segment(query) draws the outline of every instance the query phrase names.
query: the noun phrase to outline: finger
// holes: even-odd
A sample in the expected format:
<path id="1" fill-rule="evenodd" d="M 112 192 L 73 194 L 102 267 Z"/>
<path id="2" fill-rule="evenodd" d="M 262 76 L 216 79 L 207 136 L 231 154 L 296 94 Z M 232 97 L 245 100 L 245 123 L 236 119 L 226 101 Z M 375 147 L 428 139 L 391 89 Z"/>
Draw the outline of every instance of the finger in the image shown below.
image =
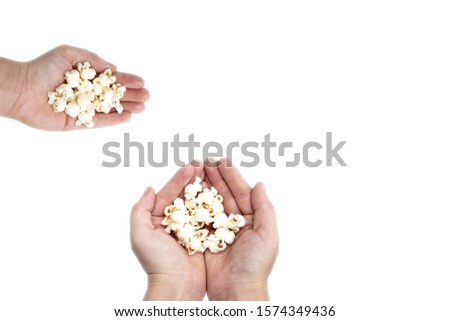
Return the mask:
<path id="1" fill-rule="evenodd" d="M 251 202 L 251 194 L 252 190 L 251 186 L 247 183 L 238 170 L 228 159 L 221 159 L 220 164 L 218 167 L 220 173 L 227 184 L 237 203 L 239 207 L 242 212 L 241 214 L 249 214 L 253 213 L 253 210 Z"/>
<path id="2" fill-rule="evenodd" d="M 116 77 L 117 81 L 126 87 L 138 89 L 144 86 L 145 82 L 142 78 L 136 75 L 120 72 L 116 72 L 117 68 L 115 65 L 103 59 L 96 54 L 90 51 L 83 49 L 75 47 L 69 46 L 61 46 L 60 49 L 64 51 L 70 59 L 73 66 L 76 66 L 77 63 L 82 62 L 88 61 L 91 65 L 98 72 L 102 72 L 106 69 L 111 69 Z"/>
<path id="3" fill-rule="evenodd" d="M 223 203 L 226 213 L 239 213 L 240 211 L 238 204 L 234 198 L 232 193 L 227 184 L 223 178 L 218 168 L 218 162 L 211 159 L 207 159 L 205 163 L 204 169 L 211 186 L 214 186 L 223 197 Z"/>
<path id="4" fill-rule="evenodd" d="M 72 66 L 76 66 L 78 62 L 83 62 L 88 61 L 91 65 L 98 72 L 102 72 L 106 69 L 110 69 L 114 72 L 117 68 L 115 65 L 101 58 L 96 54 L 90 51 L 80 48 L 69 46 L 64 45 L 57 48 L 58 50 L 62 50 L 65 55 L 70 58 Z"/>
<path id="5" fill-rule="evenodd" d="M 116 77 L 117 82 L 123 85 L 128 88 L 132 88 L 136 89 L 143 88 L 145 84 L 145 83 L 144 79 L 136 75 L 121 72 L 117 72 L 113 75 Z"/>
<path id="6" fill-rule="evenodd" d="M 124 109 L 125 110 L 131 113 L 140 113 L 144 111 L 145 109 L 145 105 L 144 103 L 132 102 L 123 102 L 121 103 Z"/>
<path id="7" fill-rule="evenodd" d="M 123 111 L 122 113 L 108 113 L 110 114 L 97 113 L 94 118 L 94 124 L 95 122 L 94 128 L 98 128 L 112 126 L 128 122 L 131 118 L 131 114 L 127 111 Z M 85 127 L 83 125 L 79 127 Z"/>
<path id="8" fill-rule="evenodd" d="M 191 179 L 186 185 L 194 182 L 194 181 L 196 177 L 200 177 L 202 180 L 203 181 L 205 177 L 205 175 L 202 162 L 197 160 L 194 160 L 189 164 L 195 168 L 194 174 Z M 184 187 L 178 196 L 179 197 L 184 199 Z M 202 182 L 202 186 L 204 186 L 203 183 L 205 182 Z"/>
<path id="9" fill-rule="evenodd" d="M 153 215 L 158 216 L 164 215 L 164 209 L 173 202 L 174 199 L 177 198 L 184 189 L 185 186 L 191 181 L 195 174 L 195 168 L 190 163 L 184 167 L 178 170 L 176 173 L 169 181 L 159 192 L 156 197 L 155 207 L 153 211 Z"/>
<path id="10" fill-rule="evenodd" d="M 140 228 L 145 227 L 153 229 L 154 227 L 152 222 L 152 218 L 151 211 L 153 210 L 155 202 L 155 193 L 153 188 L 148 187 L 140 199 L 133 207 L 131 213 L 131 228 L 132 232 L 134 231 L 138 231 Z"/>
<path id="11" fill-rule="evenodd" d="M 111 69 L 113 73 L 114 72 L 117 70 L 117 67 L 113 64 L 104 60 L 94 53 L 91 53 L 91 58 L 89 59 L 88 60 L 93 68 L 99 73 L 104 71 L 107 69 Z"/>
<path id="12" fill-rule="evenodd" d="M 207 188 L 211 188 L 212 185 L 208 177 L 206 176 L 205 175 L 204 183 L 206 183 L 209 187 Z"/>
<path id="13" fill-rule="evenodd" d="M 209 189 L 211 188 L 209 183 L 205 181 L 202 181 L 201 185 L 202 187 L 202 189 Z"/>
<path id="14" fill-rule="evenodd" d="M 252 191 L 251 196 L 251 200 L 254 211 L 254 230 L 261 230 L 267 232 L 275 232 L 275 234 L 277 230 L 276 215 L 275 210 L 266 193 L 264 184 L 260 182 L 261 183 L 256 184 Z"/>
<path id="15" fill-rule="evenodd" d="M 150 98 L 150 94 L 148 90 L 144 88 L 135 89 L 131 88 L 125 91 L 121 101 L 126 102 L 146 102 Z"/>
<path id="16" fill-rule="evenodd" d="M 125 111 L 120 114 L 116 112 L 112 112 L 108 114 L 99 113 L 95 115 L 94 120 L 93 118 L 94 124 L 94 128 L 99 128 L 117 125 L 128 122 L 131 118 L 131 112 Z M 74 130 L 87 129 L 86 125 L 76 126 L 76 120 L 70 117 L 66 116 L 64 130 Z M 66 115 L 61 115 L 64 116 Z"/>
<path id="17" fill-rule="evenodd" d="M 123 106 L 124 110 L 125 111 L 126 111 L 133 114 L 136 113 L 140 113 L 144 111 L 145 109 L 145 105 L 144 103 L 132 102 L 122 102 L 121 105 Z M 117 114 L 117 113 L 116 109 L 112 109 L 109 114 Z M 95 114 L 98 115 L 100 114 Z"/>
<path id="18" fill-rule="evenodd" d="M 197 160 L 193 160 L 190 164 L 195 167 L 195 171 L 194 176 L 192 181 L 194 181 L 196 177 L 200 177 L 202 180 L 203 181 L 205 177 L 204 166 L 204 165 L 201 161 Z"/>

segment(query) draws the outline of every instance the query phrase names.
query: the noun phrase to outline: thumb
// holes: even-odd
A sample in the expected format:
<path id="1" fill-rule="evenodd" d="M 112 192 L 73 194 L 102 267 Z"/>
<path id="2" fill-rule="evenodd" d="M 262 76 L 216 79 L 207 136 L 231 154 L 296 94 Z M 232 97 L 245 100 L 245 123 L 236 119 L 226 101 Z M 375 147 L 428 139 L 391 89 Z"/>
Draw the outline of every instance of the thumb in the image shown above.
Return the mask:
<path id="1" fill-rule="evenodd" d="M 152 187 L 148 187 L 140 199 L 133 207 L 131 213 L 131 229 L 132 233 L 139 230 L 143 227 L 145 227 L 153 229 L 154 227 L 151 220 L 151 212 L 154 207 L 156 195 L 154 190 Z"/>
<path id="2" fill-rule="evenodd" d="M 80 48 L 69 46 L 62 46 L 58 48 L 70 59 L 72 66 L 74 66 L 78 63 L 88 61 L 91 65 L 98 72 L 102 72 L 106 69 L 111 69 L 114 73 L 118 68 L 113 64 L 101 58 L 96 54 L 90 51 Z"/>
<path id="3" fill-rule="evenodd" d="M 254 187 L 251 194 L 251 201 L 254 212 L 254 230 L 261 230 L 267 232 L 277 231 L 276 220 L 276 215 L 275 210 L 273 206 L 266 193 L 265 187 L 263 183 L 259 181 Z"/>

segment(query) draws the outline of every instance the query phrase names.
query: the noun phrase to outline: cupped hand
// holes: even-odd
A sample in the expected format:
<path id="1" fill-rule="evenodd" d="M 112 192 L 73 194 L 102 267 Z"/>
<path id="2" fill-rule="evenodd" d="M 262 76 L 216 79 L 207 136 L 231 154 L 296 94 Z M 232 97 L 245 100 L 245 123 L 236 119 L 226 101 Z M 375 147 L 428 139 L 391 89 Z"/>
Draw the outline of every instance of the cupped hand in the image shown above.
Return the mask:
<path id="1" fill-rule="evenodd" d="M 245 216 L 247 223 L 236 236 L 234 241 L 225 251 L 215 254 L 205 251 L 205 259 L 207 282 L 207 295 L 210 300 L 269 300 L 267 281 L 277 257 L 279 241 L 276 222 L 275 210 L 268 198 L 263 184 L 259 183 L 252 189 L 229 160 L 224 159 L 218 162 L 207 161 L 204 167 L 207 182 L 216 188 L 223 197 L 226 214 L 239 213 Z"/>
<path id="2" fill-rule="evenodd" d="M 47 92 L 53 90 L 64 81 L 64 72 L 73 68 L 79 62 L 88 61 L 100 73 L 109 67 L 115 73 L 116 67 L 93 53 L 83 49 L 64 45 L 60 46 L 29 62 L 19 64 L 21 77 L 20 81 L 17 87 L 18 92 L 18 98 L 8 114 L 9 117 L 16 119 L 34 128 L 57 131 L 69 130 L 77 128 L 85 128 L 85 126 L 75 127 L 75 120 L 64 113 L 56 113 L 48 103 Z M 94 119 L 96 127 L 112 126 L 128 121 L 133 113 L 144 111 L 144 102 L 149 99 L 149 92 L 144 88 L 144 80 L 139 76 L 118 72 L 115 74 L 118 82 L 128 88 L 121 102 L 125 110 L 120 114 L 115 112 L 108 114 L 97 113 Z"/>
<path id="3" fill-rule="evenodd" d="M 184 187 L 188 184 L 193 182 L 196 176 L 204 177 L 203 166 L 196 166 L 188 165 L 178 171 L 157 195 L 152 188 L 148 188 L 138 202 L 134 205 L 131 215 L 131 237 L 132 247 L 134 252 L 148 276 L 148 289 L 144 299 L 149 300 L 203 300 L 206 290 L 206 275 L 203 255 L 198 253 L 189 257 L 185 248 L 181 247 L 173 237 L 165 231 L 165 227 L 161 223 L 164 217 L 164 209 L 176 198 L 184 194 Z"/>

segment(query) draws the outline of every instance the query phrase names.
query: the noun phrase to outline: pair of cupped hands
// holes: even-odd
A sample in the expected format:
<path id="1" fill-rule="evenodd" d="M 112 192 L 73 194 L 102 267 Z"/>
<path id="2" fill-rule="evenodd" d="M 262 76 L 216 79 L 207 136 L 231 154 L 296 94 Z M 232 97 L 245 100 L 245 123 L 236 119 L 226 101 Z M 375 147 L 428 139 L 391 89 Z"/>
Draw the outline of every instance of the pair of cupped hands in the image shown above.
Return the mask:
<path id="1" fill-rule="evenodd" d="M 148 276 L 148 286 L 144 300 L 202 300 L 206 293 L 210 300 L 269 300 L 267 282 L 278 252 L 278 235 L 274 208 L 267 196 L 263 183 L 258 183 L 252 188 L 244 179 L 236 168 L 226 158 L 219 161 L 208 160 L 204 163 L 196 162 L 180 169 L 157 194 L 152 187 L 147 188 L 139 201 L 134 205 L 131 215 L 131 241 L 133 250 Z M 239 213 L 245 216 L 246 224 L 236 236 L 235 241 L 222 252 L 213 254 L 206 250 L 204 254 L 199 253 L 189 256 L 186 249 L 179 245 L 176 239 L 165 231 L 165 227 L 161 223 L 164 217 L 164 210 L 175 198 L 184 196 L 184 187 L 195 180 L 197 176 L 203 179 L 203 188 L 214 186 L 223 197 L 223 202 L 226 213 Z"/>

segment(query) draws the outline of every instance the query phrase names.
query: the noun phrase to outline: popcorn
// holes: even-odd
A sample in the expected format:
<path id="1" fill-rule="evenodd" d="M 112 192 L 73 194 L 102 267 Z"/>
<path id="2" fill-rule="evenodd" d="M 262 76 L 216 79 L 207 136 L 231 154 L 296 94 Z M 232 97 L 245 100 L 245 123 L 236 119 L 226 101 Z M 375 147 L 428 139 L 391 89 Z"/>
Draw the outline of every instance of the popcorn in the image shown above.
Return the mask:
<path id="1" fill-rule="evenodd" d="M 89 97 L 91 96 L 87 93 L 80 93 L 77 98 L 77 103 L 81 110 L 87 110 L 90 105 L 91 107 L 92 103 L 93 97 Z"/>
<path id="2" fill-rule="evenodd" d="M 57 112 L 62 112 L 66 109 L 67 103 L 65 100 L 56 100 L 53 105 L 54 111 Z"/>
<path id="3" fill-rule="evenodd" d="M 207 208 L 201 207 L 202 208 L 197 209 L 197 214 L 196 221 L 201 223 L 201 222 L 209 224 L 210 223 L 214 221 L 214 219 L 210 216 L 210 212 Z"/>
<path id="4" fill-rule="evenodd" d="M 80 80 L 80 74 L 78 70 L 72 70 L 70 71 L 66 71 L 65 74 L 65 79 L 67 83 L 71 88 L 75 88 L 79 86 Z"/>
<path id="5" fill-rule="evenodd" d="M 76 102 L 72 102 L 72 103 L 67 104 L 65 111 L 67 115 L 68 115 L 73 118 L 75 118 L 80 114 L 81 110 L 81 109 L 77 103 Z"/>
<path id="6" fill-rule="evenodd" d="M 213 228 L 217 229 L 218 228 L 227 228 L 229 224 L 229 217 L 224 213 L 219 213 L 214 216 L 214 219 Z"/>
<path id="7" fill-rule="evenodd" d="M 203 244 L 201 240 L 195 238 L 189 243 L 188 247 L 188 251 L 189 255 L 192 255 L 198 252 L 202 252 L 203 250 Z"/>
<path id="8" fill-rule="evenodd" d="M 220 239 L 224 240 L 227 244 L 231 244 L 234 240 L 235 235 L 233 231 L 229 230 L 226 228 L 218 228 L 215 232 L 215 236 L 219 239 Z"/>
<path id="9" fill-rule="evenodd" d="M 190 242 L 193 238 L 194 239 L 195 232 L 195 228 L 193 225 L 187 224 L 182 224 L 183 228 L 179 229 L 178 229 L 176 234 L 179 240 L 186 243 Z"/>
<path id="10" fill-rule="evenodd" d="M 93 68 L 89 68 L 91 67 L 88 61 L 83 63 L 79 63 L 77 64 L 77 68 L 80 73 L 80 78 L 82 78 L 84 80 L 91 80 L 95 78 L 96 74 L 97 74 L 95 69 Z"/>
<path id="11" fill-rule="evenodd" d="M 48 92 L 48 104 L 52 105 L 55 112 L 65 112 L 69 117 L 77 119 L 75 123 L 76 126 L 84 125 L 89 128 L 93 127 L 94 123 L 93 119 L 96 112 L 103 113 L 109 113 L 114 109 L 119 113 L 123 113 L 123 107 L 120 102 L 127 88 L 116 82 L 116 77 L 112 75 L 112 71 L 108 69 L 101 73 L 97 74 L 97 71 L 87 62 L 81 63 L 80 61 L 75 69 L 64 72 L 65 82 L 60 85 L 53 91 Z"/>
<path id="12" fill-rule="evenodd" d="M 197 231 L 196 232 L 194 236 L 196 238 L 203 242 L 206 240 L 209 233 L 210 232 L 206 229 L 201 229 Z"/>
<path id="13" fill-rule="evenodd" d="M 215 235 L 210 235 L 204 243 L 205 250 L 207 247 L 210 251 L 210 252 L 215 254 L 220 252 L 226 249 L 227 246 L 224 240 L 220 239 Z"/>
<path id="14" fill-rule="evenodd" d="M 62 84 L 56 88 L 56 95 L 57 99 L 69 100 L 73 98 L 74 96 L 74 92 L 72 88 L 67 84 Z"/>
<path id="15" fill-rule="evenodd" d="M 202 191 L 201 181 L 202 181 L 200 177 L 196 177 L 195 181 L 191 184 L 188 184 L 185 188 L 185 197 L 186 199 L 190 199 L 194 198 L 197 194 L 197 193 Z"/>
<path id="16" fill-rule="evenodd" d="M 77 87 L 78 92 L 83 93 L 92 93 L 94 97 L 95 95 L 95 93 L 93 93 L 93 85 L 91 81 L 87 80 L 81 80 L 78 86 Z"/>
<path id="17" fill-rule="evenodd" d="M 232 212 L 229 216 L 229 221 L 228 228 L 236 233 L 241 228 L 246 224 L 245 218 L 242 215 L 238 214 L 232 214 Z"/>
<path id="18" fill-rule="evenodd" d="M 208 248 L 211 253 L 218 253 L 226 249 L 227 245 L 232 244 L 235 238 L 235 234 L 246 224 L 245 218 L 240 214 L 233 214 L 227 215 L 224 211 L 223 202 L 223 198 L 214 187 L 202 189 L 202 178 L 196 177 L 195 181 L 191 184 L 187 185 L 184 190 L 184 200 L 180 198 L 176 198 L 171 205 L 167 206 L 164 211 L 165 216 L 161 224 L 166 227 L 165 229 L 167 233 L 172 233 L 178 238 L 178 243 L 187 249 L 189 256 L 198 253 L 204 253 Z M 99 79 L 98 84 L 102 82 Z"/>
<path id="19" fill-rule="evenodd" d="M 92 118 L 93 118 L 87 111 L 83 111 L 83 112 L 79 114 L 78 118 L 81 123 L 83 124 L 87 124 L 91 122 L 92 122 Z"/>

